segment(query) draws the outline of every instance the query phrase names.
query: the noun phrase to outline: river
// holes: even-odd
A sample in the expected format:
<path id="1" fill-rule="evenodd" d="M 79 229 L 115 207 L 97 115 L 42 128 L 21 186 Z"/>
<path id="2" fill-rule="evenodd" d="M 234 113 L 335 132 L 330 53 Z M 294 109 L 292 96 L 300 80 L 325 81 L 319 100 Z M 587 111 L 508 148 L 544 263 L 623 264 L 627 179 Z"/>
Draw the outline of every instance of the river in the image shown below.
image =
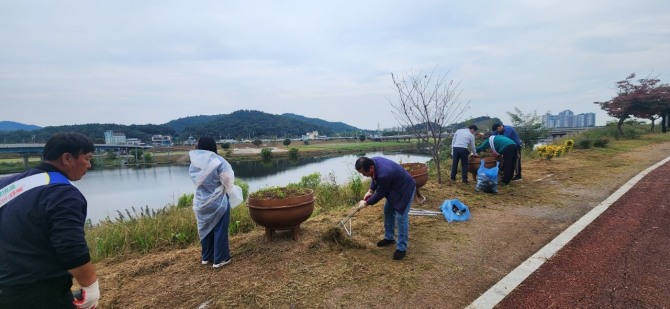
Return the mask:
<path id="1" fill-rule="evenodd" d="M 108 217 L 113 219 L 118 217 L 117 211 L 124 213 L 134 207 L 137 211 L 141 208 L 158 209 L 162 208 L 169 204 L 176 204 L 181 195 L 193 192 L 193 184 L 189 176 L 187 166 L 159 166 L 150 168 L 125 168 L 109 170 L 91 170 L 81 180 L 74 183 L 83 193 L 88 201 L 88 218 L 94 224 Z M 359 155 L 344 155 L 335 157 L 311 158 L 304 158 L 294 162 L 287 160 L 275 160 L 266 163 L 257 161 L 231 162 L 236 178 L 248 183 L 250 192 L 269 186 L 284 186 L 290 183 L 297 183 L 304 176 L 317 172 L 324 178 L 332 174 L 338 184 L 344 184 L 352 177 L 360 177 L 353 167 L 355 162 Z M 424 163 L 429 160 L 430 156 L 403 153 L 371 152 L 365 156 L 382 156 L 397 162 L 419 162 Z"/>

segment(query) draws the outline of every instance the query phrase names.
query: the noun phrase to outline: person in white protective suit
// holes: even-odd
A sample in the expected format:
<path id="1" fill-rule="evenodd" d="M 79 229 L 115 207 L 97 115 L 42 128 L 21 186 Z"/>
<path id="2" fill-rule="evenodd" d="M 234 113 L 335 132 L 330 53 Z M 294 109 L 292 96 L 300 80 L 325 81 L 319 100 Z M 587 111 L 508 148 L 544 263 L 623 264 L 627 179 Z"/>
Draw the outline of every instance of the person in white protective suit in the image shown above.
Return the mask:
<path id="1" fill-rule="evenodd" d="M 196 149 L 189 152 L 190 160 L 189 174 L 195 185 L 195 191 L 193 203 L 193 208 L 197 220 L 198 230 L 202 251 L 201 264 L 206 265 L 212 261 L 214 268 L 219 268 L 231 262 L 228 231 L 229 227 L 231 210 L 241 202 L 241 188 L 234 185 L 234 172 L 230 164 L 222 157 L 218 155 L 215 140 L 209 136 L 202 136 L 198 140 Z"/>

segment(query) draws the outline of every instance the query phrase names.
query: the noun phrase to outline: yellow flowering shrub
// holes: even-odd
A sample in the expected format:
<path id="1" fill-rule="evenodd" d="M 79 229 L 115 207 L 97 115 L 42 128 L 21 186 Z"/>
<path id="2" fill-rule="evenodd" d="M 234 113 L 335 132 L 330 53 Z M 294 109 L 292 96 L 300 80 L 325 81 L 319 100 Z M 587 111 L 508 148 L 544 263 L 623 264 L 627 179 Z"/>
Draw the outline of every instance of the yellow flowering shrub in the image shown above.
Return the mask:
<path id="1" fill-rule="evenodd" d="M 548 160 L 554 157 L 559 157 L 564 154 L 566 154 L 574 148 L 575 143 L 573 139 L 567 139 L 561 146 L 557 145 L 550 145 L 536 146 L 535 150 L 539 156 Z"/>
<path id="2" fill-rule="evenodd" d="M 568 139 L 564 142 L 563 147 L 564 154 L 570 152 L 574 147 L 574 145 L 575 143 L 573 139 Z"/>
<path id="3" fill-rule="evenodd" d="M 554 157 L 560 157 L 564 152 L 564 146 L 552 145 L 545 145 L 543 146 L 538 146 L 534 149 L 540 157 L 545 158 L 548 160 Z"/>

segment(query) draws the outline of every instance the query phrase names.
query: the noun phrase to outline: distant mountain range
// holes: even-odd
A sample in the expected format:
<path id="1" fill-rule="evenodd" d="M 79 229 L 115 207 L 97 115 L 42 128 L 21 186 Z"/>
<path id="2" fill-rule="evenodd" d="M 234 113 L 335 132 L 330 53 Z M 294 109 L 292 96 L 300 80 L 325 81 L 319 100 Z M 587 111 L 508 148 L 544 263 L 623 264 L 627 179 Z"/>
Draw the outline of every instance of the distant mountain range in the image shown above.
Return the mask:
<path id="1" fill-rule="evenodd" d="M 0 132 L 3 131 L 12 131 L 19 130 L 30 131 L 39 129 L 43 128 L 35 125 L 29 125 L 11 121 L 0 121 Z"/>
<path id="2" fill-rule="evenodd" d="M 234 139 L 239 140 L 263 138 L 297 138 L 309 132 L 317 131 L 320 136 L 334 136 L 351 133 L 364 134 L 376 133 L 376 131 L 365 130 L 340 122 L 331 122 L 316 118 L 311 118 L 289 113 L 278 115 L 252 110 L 239 110 L 229 114 L 192 116 L 173 120 L 161 125 L 145 125 L 93 124 L 40 127 L 8 121 L 0 121 L 0 143 L 23 143 L 28 141 L 43 142 L 56 132 L 73 131 L 83 133 L 91 138 L 97 143 L 104 143 L 104 131 L 111 130 L 116 133 L 124 133 L 127 138 L 138 138 L 145 142 L 150 142 L 153 135 L 168 135 L 173 136 L 176 142 L 187 140 L 190 136 L 195 137 L 208 135 L 218 139 Z M 496 118 L 484 117 L 480 117 L 447 127 L 449 131 L 472 124 L 489 127 L 492 121 L 500 121 Z"/>
<path id="3" fill-rule="evenodd" d="M 138 138 L 146 142 L 151 140 L 151 136 L 159 134 L 172 136 L 180 140 L 185 140 L 190 136 L 196 137 L 206 135 L 224 139 L 287 138 L 294 138 L 316 130 L 322 136 L 333 136 L 341 133 L 358 132 L 366 132 L 366 131 L 341 122 L 330 122 L 316 118 L 311 118 L 289 113 L 278 115 L 251 110 L 239 110 L 229 114 L 192 116 L 173 120 L 161 125 L 145 125 L 93 124 L 38 127 L 7 121 L 0 122 L 7 125 L 0 127 L 0 142 L 9 143 L 19 143 L 27 141 L 43 142 L 54 133 L 64 131 L 74 131 L 83 133 L 92 138 L 97 143 L 104 143 L 104 132 L 108 130 L 119 133 L 123 133 L 128 137 Z"/>

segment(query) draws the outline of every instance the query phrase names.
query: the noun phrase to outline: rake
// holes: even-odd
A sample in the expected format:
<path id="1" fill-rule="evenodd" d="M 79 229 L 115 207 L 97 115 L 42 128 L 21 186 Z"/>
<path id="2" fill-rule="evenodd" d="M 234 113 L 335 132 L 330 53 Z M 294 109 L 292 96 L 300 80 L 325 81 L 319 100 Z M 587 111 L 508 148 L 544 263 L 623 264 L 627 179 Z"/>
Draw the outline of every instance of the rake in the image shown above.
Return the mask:
<path id="1" fill-rule="evenodd" d="M 356 213 L 360 211 L 363 207 L 356 207 L 352 212 L 343 219 L 339 221 L 338 226 L 340 226 L 341 225 L 344 229 L 346 234 L 350 237 L 352 236 L 352 229 L 351 220 Z"/>

